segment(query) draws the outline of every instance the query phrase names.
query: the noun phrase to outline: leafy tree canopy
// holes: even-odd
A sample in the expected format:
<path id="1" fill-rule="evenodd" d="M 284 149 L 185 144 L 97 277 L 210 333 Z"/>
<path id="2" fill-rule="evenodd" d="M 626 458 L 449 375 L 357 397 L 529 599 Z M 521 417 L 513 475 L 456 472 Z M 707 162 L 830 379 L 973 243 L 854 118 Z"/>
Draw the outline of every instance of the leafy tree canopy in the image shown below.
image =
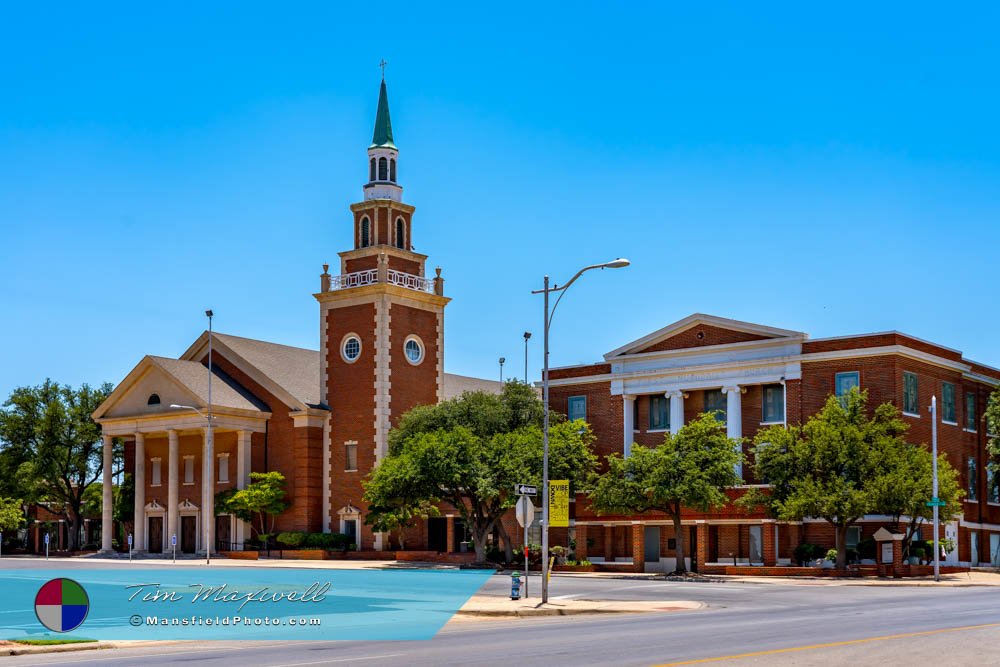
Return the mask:
<path id="1" fill-rule="evenodd" d="M 285 477 L 279 472 L 250 472 L 251 483 L 245 488 L 240 490 L 229 489 L 216 495 L 215 504 L 217 513 L 229 513 L 244 521 L 249 522 L 259 538 L 265 541 L 271 536 L 276 518 L 290 506 L 286 499 Z"/>
<path id="2" fill-rule="evenodd" d="M 594 478 L 590 495 L 591 504 L 599 514 L 615 514 L 628 515 L 656 511 L 664 512 L 673 519 L 676 548 L 677 571 L 684 572 L 685 542 L 681 522 L 681 512 L 684 507 L 705 511 L 724 505 L 727 501 L 725 489 L 741 483 L 735 472 L 735 466 L 741 461 L 740 440 L 727 438 L 725 426 L 710 414 L 704 414 L 686 424 L 676 434 L 666 433 L 663 444 L 653 449 L 633 444 L 627 459 L 616 453 L 607 458 L 608 470 Z"/>

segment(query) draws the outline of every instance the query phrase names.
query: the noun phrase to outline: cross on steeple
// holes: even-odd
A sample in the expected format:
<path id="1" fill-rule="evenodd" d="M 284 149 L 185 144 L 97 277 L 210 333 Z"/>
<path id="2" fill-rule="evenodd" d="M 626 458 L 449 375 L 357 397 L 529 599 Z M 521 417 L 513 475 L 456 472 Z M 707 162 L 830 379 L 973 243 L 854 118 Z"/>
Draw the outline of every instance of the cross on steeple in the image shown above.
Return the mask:
<path id="1" fill-rule="evenodd" d="M 381 69 L 382 73 L 382 78 L 384 81 L 384 76 L 385 68 L 388 63 L 383 59 L 381 59 L 379 65 Z"/>

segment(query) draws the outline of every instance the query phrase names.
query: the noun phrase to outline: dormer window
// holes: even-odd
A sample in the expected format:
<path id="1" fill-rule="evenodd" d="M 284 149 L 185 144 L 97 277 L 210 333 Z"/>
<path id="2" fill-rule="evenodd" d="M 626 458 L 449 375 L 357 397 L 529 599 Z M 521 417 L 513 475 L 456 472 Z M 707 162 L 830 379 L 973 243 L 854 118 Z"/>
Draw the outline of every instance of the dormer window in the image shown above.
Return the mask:
<path id="1" fill-rule="evenodd" d="M 388 160 L 384 157 L 380 157 L 378 163 L 378 179 L 381 181 L 386 181 L 388 178 Z"/>
<path id="2" fill-rule="evenodd" d="M 395 236 L 396 246 L 401 249 L 406 249 L 405 236 L 405 226 L 402 218 L 397 218 L 396 223 L 396 232 Z"/>
<path id="3" fill-rule="evenodd" d="M 161 400 L 158 394 L 154 393 L 148 397 L 147 404 L 149 406 L 157 406 L 161 404 Z"/>
<path id="4" fill-rule="evenodd" d="M 368 247 L 370 244 L 370 222 L 367 216 L 361 220 L 361 230 L 360 247 Z"/>

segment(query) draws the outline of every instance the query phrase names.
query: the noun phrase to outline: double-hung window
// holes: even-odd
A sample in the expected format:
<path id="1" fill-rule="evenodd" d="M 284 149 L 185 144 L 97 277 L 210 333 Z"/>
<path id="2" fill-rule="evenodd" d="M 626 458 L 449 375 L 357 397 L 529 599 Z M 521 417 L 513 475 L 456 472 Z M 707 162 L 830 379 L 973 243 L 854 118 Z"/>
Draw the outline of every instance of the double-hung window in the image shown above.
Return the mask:
<path id="1" fill-rule="evenodd" d="M 978 500 L 978 477 L 977 462 L 975 457 L 969 457 L 967 465 L 968 483 L 968 493 L 967 500 L 974 501 Z"/>
<path id="2" fill-rule="evenodd" d="M 649 423 L 649 430 L 665 430 L 669 429 L 669 416 L 668 399 L 664 396 L 650 396 Z"/>
<path id="3" fill-rule="evenodd" d="M 907 372 L 903 372 L 903 413 L 913 416 L 919 416 L 918 383 L 918 379 L 916 373 Z"/>
<path id="4" fill-rule="evenodd" d="M 762 423 L 781 423 L 785 421 L 784 408 L 784 387 L 780 384 L 773 384 L 762 386 Z"/>
<path id="5" fill-rule="evenodd" d="M 990 471 L 989 479 L 988 498 L 988 502 L 995 503 L 1000 503 L 1000 470 L 993 468 Z"/>
<path id="6" fill-rule="evenodd" d="M 965 396 L 965 428 L 969 431 L 977 431 L 977 415 L 976 392 L 967 392 Z"/>
<path id="7" fill-rule="evenodd" d="M 578 419 L 586 420 L 586 396 L 572 396 L 568 398 L 568 413 L 567 415 L 570 421 Z"/>
<path id="8" fill-rule="evenodd" d="M 951 424 L 957 424 L 956 411 L 956 398 L 955 387 L 954 383 L 942 382 L 942 421 Z"/>
<path id="9" fill-rule="evenodd" d="M 846 400 L 844 397 L 849 393 L 851 389 L 860 387 L 860 375 L 857 370 L 852 372 L 846 372 L 836 373 L 835 378 L 835 396 L 841 399 L 841 403 L 846 406 Z"/>
<path id="10" fill-rule="evenodd" d="M 725 422 L 727 413 L 727 400 L 725 395 L 720 388 L 713 390 L 706 390 L 704 393 L 704 412 L 711 414 L 720 422 Z"/>

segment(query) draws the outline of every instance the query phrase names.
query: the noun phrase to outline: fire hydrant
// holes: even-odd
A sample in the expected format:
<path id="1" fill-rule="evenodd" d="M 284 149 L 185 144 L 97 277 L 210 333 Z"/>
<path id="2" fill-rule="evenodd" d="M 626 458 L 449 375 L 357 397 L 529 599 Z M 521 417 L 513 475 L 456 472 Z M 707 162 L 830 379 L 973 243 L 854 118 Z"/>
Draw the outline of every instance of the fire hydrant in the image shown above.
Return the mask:
<path id="1" fill-rule="evenodd" d="M 514 571 L 511 576 L 511 591 L 510 598 L 513 600 L 519 600 L 521 597 L 521 589 L 522 581 L 520 572 Z"/>

